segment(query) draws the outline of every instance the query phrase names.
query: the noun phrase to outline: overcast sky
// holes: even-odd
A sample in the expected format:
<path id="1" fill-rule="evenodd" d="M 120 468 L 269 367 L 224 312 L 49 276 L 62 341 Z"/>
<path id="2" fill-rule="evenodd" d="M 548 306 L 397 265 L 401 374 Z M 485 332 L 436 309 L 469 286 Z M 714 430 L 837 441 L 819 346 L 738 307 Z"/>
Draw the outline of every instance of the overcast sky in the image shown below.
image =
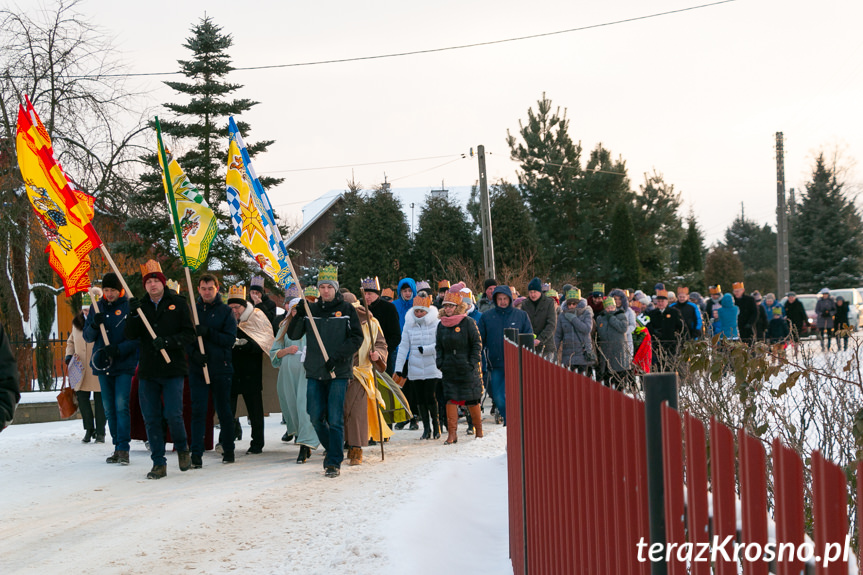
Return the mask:
<path id="1" fill-rule="evenodd" d="M 245 86 L 235 94 L 261 102 L 243 117 L 253 128 L 246 142 L 272 138 L 277 142 L 255 162 L 257 172 L 286 178 L 284 183 L 268 192 L 281 214 L 298 220 L 302 205 L 332 190 L 344 188 L 352 173 L 367 188 L 388 179 L 397 188 L 471 185 L 477 178 L 476 158 L 460 158 L 481 143 L 491 155 L 487 159 L 490 180 L 517 178 L 505 139 L 545 91 L 554 104 L 567 109 L 572 139 L 582 142 L 586 154 L 599 142 L 626 161 L 633 186 L 643 182 L 645 172 L 658 171 L 683 194 L 683 215 L 692 207 L 709 242 L 718 239 L 745 203 L 746 214 L 760 222 L 775 224 L 775 131 L 785 132 L 787 187 L 803 187 L 818 149 L 841 150 L 847 164 L 863 157 L 863 34 L 863 5 L 861 1 L 740 0 L 684 12 L 545 37 L 435 53 L 340 63 L 233 72 L 228 79 Z M 508 0 L 413 2 L 407 1 L 249 2 L 198 1 L 131 3 L 102 0 L 84 0 L 79 8 L 112 37 L 133 72 L 174 72 L 191 53 L 182 47 L 192 25 L 206 14 L 234 38 L 233 66 L 242 67 L 311 62 L 423 50 L 527 36 L 606 23 L 705 4 L 699 0 L 531 2 Z M 181 77 L 153 76 L 131 81 L 149 91 L 153 104 L 183 100 L 160 82 Z"/>

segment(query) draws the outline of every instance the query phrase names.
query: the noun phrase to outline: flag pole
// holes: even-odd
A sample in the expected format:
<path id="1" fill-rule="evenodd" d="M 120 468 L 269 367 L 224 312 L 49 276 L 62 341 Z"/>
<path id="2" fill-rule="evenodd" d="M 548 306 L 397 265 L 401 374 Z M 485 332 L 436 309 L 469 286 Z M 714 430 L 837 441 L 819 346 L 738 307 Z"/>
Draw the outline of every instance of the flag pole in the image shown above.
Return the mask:
<path id="1" fill-rule="evenodd" d="M 170 178 L 169 166 L 162 139 L 159 118 L 155 117 L 158 145 L 166 187 L 166 199 L 170 208 L 170 215 L 175 236 L 186 276 L 196 335 L 199 324 L 193 286 L 185 252 L 185 247 L 179 227 L 179 219 L 175 202 L 173 196 L 173 185 Z M 211 384 L 207 365 L 204 363 L 203 370 L 206 384 Z M 197 339 L 200 353 L 205 354 L 202 336 L 197 335 Z"/>
<path id="2" fill-rule="evenodd" d="M 100 246 L 102 253 L 117 276 L 126 292 L 131 295 L 133 293 L 129 287 L 120 271 L 104 244 L 103 242 Z M 156 335 L 145 314 L 139 312 L 139 316 L 152 339 L 156 339 Z M 170 363 L 171 362 L 170 358 L 165 349 L 160 349 L 161 353 L 166 363 Z"/>
<path id="3" fill-rule="evenodd" d="M 100 329 L 104 344 L 106 346 L 110 345 L 110 342 L 104 324 L 100 322 Z M 92 286 L 88 292 L 90 294 L 92 302 L 91 302 L 95 312 L 99 314 L 100 312 L 97 299 L 92 291 Z"/>

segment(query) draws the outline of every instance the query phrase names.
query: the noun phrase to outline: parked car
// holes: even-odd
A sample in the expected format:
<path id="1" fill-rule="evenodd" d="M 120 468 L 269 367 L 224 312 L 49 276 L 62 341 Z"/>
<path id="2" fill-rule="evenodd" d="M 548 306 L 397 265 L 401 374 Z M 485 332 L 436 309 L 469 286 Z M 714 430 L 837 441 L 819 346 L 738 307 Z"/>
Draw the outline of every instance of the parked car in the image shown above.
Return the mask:
<path id="1" fill-rule="evenodd" d="M 859 322 L 863 317 L 863 292 L 858 288 L 845 288 L 839 289 L 831 290 L 831 295 L 834 299 L 841 295 L 845 301 L 849 302 L 849 324 L 852 329 L 856 331 L 858 327 L 861 327 Z"/>
<path id="2" fill-rule="evenodd" d="M 804 325 L 800 338 L 805 337 L 817 335 L 816 322 L 815 305 L 821 296 L 817 294 L 797 294 L 797 299 L 802 303 L 807 315 L 807 321 Z M 787 302 L 787 297 L 783 297 L 780 302 L 784 307 Z"/>

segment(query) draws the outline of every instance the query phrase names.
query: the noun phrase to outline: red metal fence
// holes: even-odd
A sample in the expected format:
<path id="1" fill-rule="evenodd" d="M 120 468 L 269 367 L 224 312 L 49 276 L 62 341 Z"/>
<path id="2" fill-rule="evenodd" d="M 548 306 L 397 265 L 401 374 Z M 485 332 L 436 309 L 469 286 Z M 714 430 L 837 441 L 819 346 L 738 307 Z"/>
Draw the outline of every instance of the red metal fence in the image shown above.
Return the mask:
<path id="1" fill-rule="evenodd" d="M 663 472 L 665 541 L 660 553 L 668 562 L 650 562 L 650 531 L 644 403 L 540 358 L 510 342 L 505 343 L 509 500 L 510 554 L 515 575 L 564 574 L 722 574 L 810 573 L 829 575 L 849 573 L 849 564 L 834 550 L 844 553 L 848 526 L 849 491 L 845 475 L 840 467 L 823 459 L 817 451 L 812 454 L 812 507 L 814 543 L 811 548 L 801 547 L 805 540 L 803 463 L 798 455 L 775 440 L 772 446 L 774 498 L 773 520 L 769 519 L 766 451 L 761 441 L 739 430 L 736 435 L 728 428 L 712 419 L 708 435 L 701 420 L 662 405 L 662 468 Z M 757 551 L 769 551 L 769 543 L 789 544 L 781 561 L 771 563 L 755 556 Z M 857 467 L 858 501 L 863 487 L 863 463 Z M 708 561 L 695 561 L 704 549 Z M 802 561 L 810 553 L 820 560 Z M 730 536 L 730 543 L 717 549 L 722 542 Z M 734 543 L 744 545 L 736 553 Z"/>

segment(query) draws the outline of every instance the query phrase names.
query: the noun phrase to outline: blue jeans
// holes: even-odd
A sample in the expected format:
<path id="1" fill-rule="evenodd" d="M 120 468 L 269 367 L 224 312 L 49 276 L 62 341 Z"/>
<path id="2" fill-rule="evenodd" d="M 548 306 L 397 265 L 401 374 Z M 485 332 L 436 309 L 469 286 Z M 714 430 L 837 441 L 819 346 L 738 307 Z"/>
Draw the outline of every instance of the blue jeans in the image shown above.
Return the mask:
<path id="1" fill-rule="evenodd" d="M 190 450 L 192 454 L 202 455 L 204 451 L 204 444 L 207 425 L 211 423 L 207 421 L 207 411 L 210 393 L 212 393 L 214 407 L 219 419 L 220 427 L 219 440 L 224 452 L 229 454 L 234 452 L 234 418 L 230 403 L 232 378 L 230 373 L 210 373 L 211 384 L 207 385 L 202 372 L 190 369 L 189 380 L 192 410 Z"/>
<path id="2" fill-rule="evenodd" d="M 131 421 L 129 402 L 130 398 L 132 374 L 120 374 L 112 375 L 98 374 L 101 391 L 101 399 L 115 451 L 129 451 L 130 447 Z"/>
<path id="3" fill-rule="evenodd" d="M 183 417 L 183 377 L 139 379 L 139 400 L 146 428 L 151 451 L 151 458 L 154 465 L 166 465 L 165 450 L 165 436 L 162 425 L 162 417 L 166 420 L 171 433 L 174 445 L 177 451 L 187 451 L 187 439 Z"/>
<path id="4" fill-rule="evenodd" d="M 506 423 L 506 411 L 505 374 L 503 369 L 490 369 L 490 385 L 489 392 L 503 420 L 505 426 Z"/>
<path id="5" fill-rule="evenodd" d="M 327 451 L 323 467 L 333 466 L 339 468 L 344 456 L 343 450 L 344 442 L 344 404 L 348 379 L 320 380 L 307 378 L 307 410 L 320 442 Z"/>

